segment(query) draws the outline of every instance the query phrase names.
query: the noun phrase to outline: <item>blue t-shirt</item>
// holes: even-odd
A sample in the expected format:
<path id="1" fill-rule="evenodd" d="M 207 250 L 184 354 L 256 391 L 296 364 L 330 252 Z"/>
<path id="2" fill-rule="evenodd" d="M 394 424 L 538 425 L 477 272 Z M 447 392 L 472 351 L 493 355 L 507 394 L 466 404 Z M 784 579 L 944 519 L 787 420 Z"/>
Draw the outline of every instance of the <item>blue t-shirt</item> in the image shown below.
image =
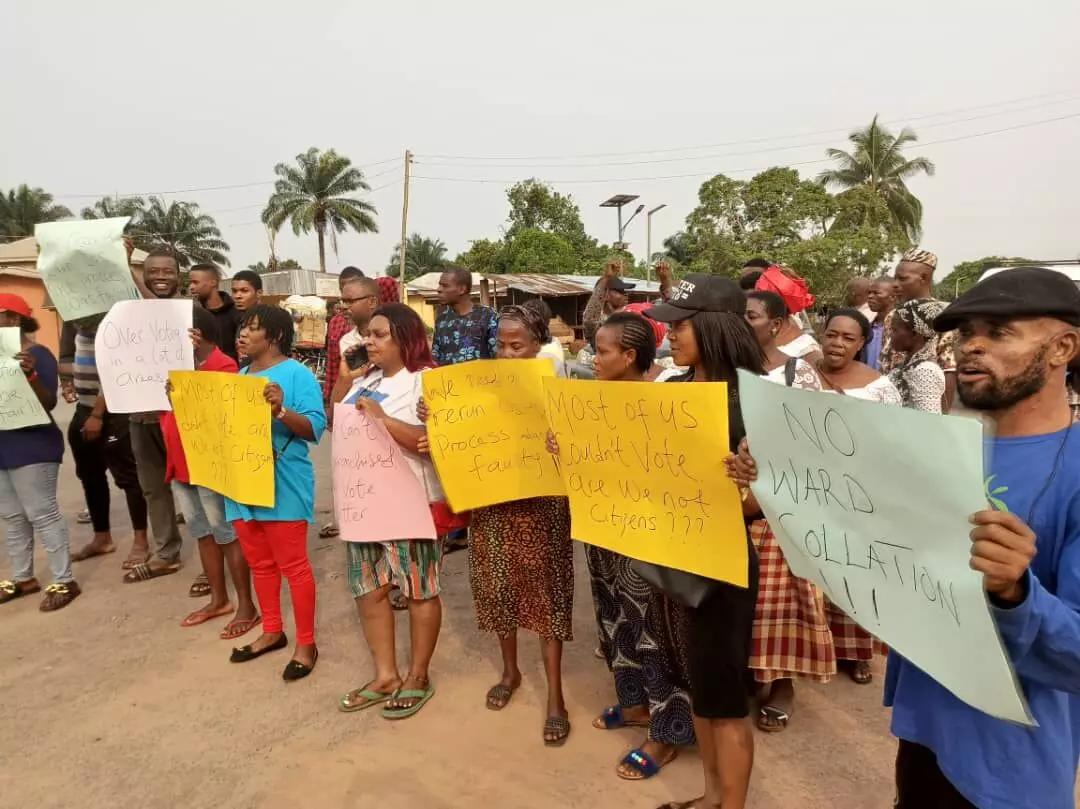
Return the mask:
<path id="1" fill-rule="evenodd" d="M 307 440 L 295 435 L 279 420 L 273 420 L 271 434 L 272 448 L 278 456 L 275 462 L 275 504 L 272 508 L 244 505 L 225 497 L 227 520 L 290 521 L 303 521 L 314 522 L 315 478 Z M 320 385 L 310 370 L 299 362 L 289 359 L 264 370 L 252 372 L 249 367 L 241 369 L 239 373 L 260 376 L 278 384 L 283 392 L 283 407 L 307 418 L 311 424 L 316 444 L 327 426 Z"/>
<path id="2" fill-rule="evenodd" d="M 1027 576 L 1025 601 L 1009 609 L 991 608 L 1038 727 L 1029 728 L 996 719 L 969 707 L 898 654 L 890 654 L 885 689 L 885 704 L 893 706 L 892 731 L 897 737 L 923 745 L 935 753 L 943 774 L 966 799 L 981 809 L 1074 809 L 1074 788 L 1080 756 L 1080 425 L 1049 435 L 988 440 L 985 447 L 990 466 L 986 492 L 996 508 L 1009 510 L 1027 523 L 1037 535 L 1037 553 Z"/>
<path id="3" fill-rule="evenodd" d="M 63 434 L 53 420 L 47 424 L 0 432 L 0 469 L 8 470 L 39 463 L 61 463 L 64 451 Z M 35 359 L 35 371 L 45 389 L 56 391 L 58 386 L 58 366 L 55 358 L 49 349 L 42 345 L 32 345 L 26 351 Z"/>

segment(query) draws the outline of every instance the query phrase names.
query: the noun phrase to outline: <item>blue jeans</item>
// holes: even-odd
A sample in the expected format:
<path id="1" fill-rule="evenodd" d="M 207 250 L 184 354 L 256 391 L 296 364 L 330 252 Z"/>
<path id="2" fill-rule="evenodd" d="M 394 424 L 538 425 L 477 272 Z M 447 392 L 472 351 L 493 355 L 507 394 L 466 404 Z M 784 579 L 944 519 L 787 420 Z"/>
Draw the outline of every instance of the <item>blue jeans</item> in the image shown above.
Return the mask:
<path id="1" fill-rule="evenodd" d="M 0 469 L 0 517 L 5 523 L 7 549 L 12 561 L 13 579 L 18 582 L 34 579 L 34 532 L 47 552 L 53 580 L 56 584 L 73 582 L 67 525 L 59 510 L 57 501 L 58 463 L 38 463 L 10 469 Z"/>
<path id="2" fill-rule="evenodd" d="M 178 511 L 184 514 L 186 524 L 192 538 L 196 540 L 212 535 L 218 545 L 227 545 L 236 540 L 236 534 L 232 525 L 226 520 L 224 499 L 222 495 L 207 488 L 179 481 L 174 479 L 171 484 Z"/>

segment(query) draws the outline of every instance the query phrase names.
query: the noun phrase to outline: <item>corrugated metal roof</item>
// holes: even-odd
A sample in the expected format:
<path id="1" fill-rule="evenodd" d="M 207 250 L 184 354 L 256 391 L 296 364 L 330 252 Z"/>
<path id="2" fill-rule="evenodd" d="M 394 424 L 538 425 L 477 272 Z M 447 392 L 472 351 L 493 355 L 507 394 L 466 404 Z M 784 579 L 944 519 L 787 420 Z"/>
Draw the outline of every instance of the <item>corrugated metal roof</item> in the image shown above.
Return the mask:
<path id="1" fill-rule="evenodd" d="M 38 253 L 37 240 L 31 236 L 19 240 L 0 245 L 0 263 L 32 263 L 36 264 Z M 132 255 L 132 264 L 142 264 L 146 258 L 147 252 L 136 248 Z"/>
<path id="2" fill-rule="evenodd" d="M 626 277 L 627 280 L 635 284 L 634 293 L 642 292 L 660 294 L 660 286 L 658 281 L 647 281 L 643 279 Z M 565 280 L 571 280 L 581 284 L 591 293 L 601 276 L 597 275 L 560 275 L 556 276 Z"/>
<path id="3" fill-rule="evenodd" d="M 19 277 L 40 279 L 40 273 L 34 268 L 28 268 L 9 266 L 11 267 L 0 266 L 0 275 L 7 275 L 15 277 Z"/>
<path id="4" fill-rule="evenodd" d="M 538 274 L 491 274 L 483 276 L 498 287 L 504 288 L 509 287 L 532 294 L 554 297 L 580 295 L 584 293 L 591 294 L 601 276 Z M 652 293 L 659 294 L 660 290 L 658 282 L 639 279 L 628 279 L 635 283 L 634 293 Z"/>

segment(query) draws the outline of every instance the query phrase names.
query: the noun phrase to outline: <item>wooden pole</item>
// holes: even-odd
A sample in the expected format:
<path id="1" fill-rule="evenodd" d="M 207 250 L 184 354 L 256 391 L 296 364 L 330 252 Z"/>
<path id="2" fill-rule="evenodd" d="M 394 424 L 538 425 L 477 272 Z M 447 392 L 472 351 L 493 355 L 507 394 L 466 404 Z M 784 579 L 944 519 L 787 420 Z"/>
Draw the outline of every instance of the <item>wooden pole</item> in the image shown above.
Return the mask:
<path id="1" fill-rule="evenodd" d="M 402 303 L 408 303 L 407 296 L 405 275 L 407 232 L 407 224 L 409 204 L 410 183 L 412 152 L 406 149 L 404 161 L 404 186 L 399 265 L 400 297 Z"/>

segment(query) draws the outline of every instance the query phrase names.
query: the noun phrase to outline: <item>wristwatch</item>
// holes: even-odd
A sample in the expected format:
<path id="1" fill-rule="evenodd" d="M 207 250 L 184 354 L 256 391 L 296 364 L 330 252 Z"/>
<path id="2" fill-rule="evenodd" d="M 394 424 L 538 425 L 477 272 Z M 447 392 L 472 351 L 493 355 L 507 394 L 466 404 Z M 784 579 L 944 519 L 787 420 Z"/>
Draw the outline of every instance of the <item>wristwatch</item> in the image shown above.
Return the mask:
<path id="1" fill-rule="evenodd" d="M 291 412 L 285 407 L 283 405 L 275 419 L 279 420 L 283 420 L 286 415 Z"/>

